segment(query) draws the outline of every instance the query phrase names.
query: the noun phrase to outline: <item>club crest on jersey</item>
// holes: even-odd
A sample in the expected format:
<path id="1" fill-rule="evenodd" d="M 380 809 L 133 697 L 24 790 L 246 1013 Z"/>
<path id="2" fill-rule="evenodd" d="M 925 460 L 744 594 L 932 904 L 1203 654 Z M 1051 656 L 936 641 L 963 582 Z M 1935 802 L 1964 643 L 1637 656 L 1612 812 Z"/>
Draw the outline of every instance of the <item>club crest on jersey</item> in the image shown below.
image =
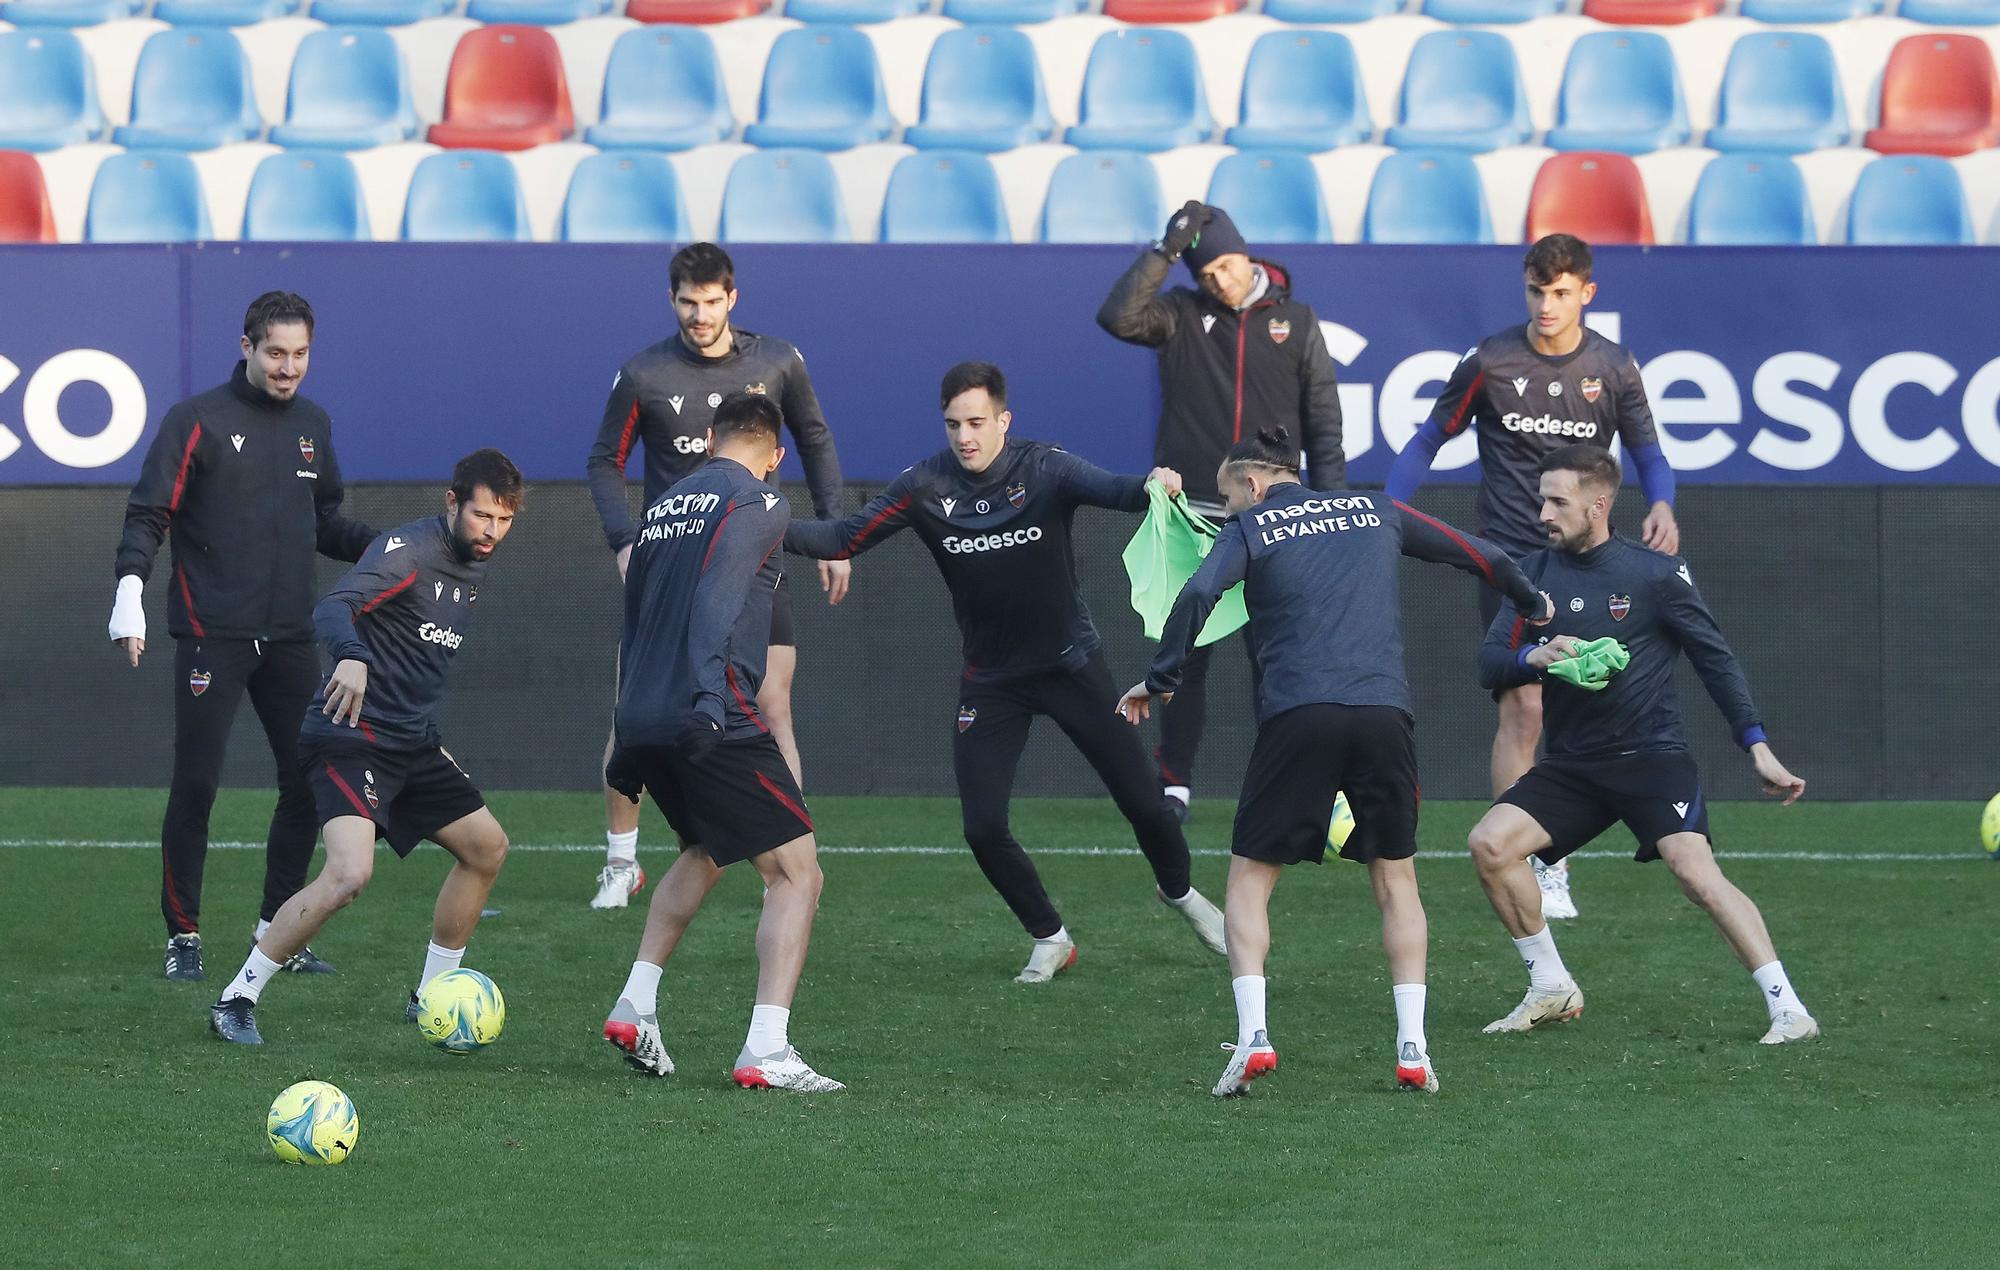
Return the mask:
<path id="1" fill-rule="evenodd" d="M 1005 491 L 1008 502 L 1016 509 L 1022 508 L 1028 495 L 1024 485 L 1020 483 L 1013 483 L 1008 486 Z"/>
<path id="2" fill-rule="evenodd" d="M 1594 377 L 1590 377 L 1580 380 L 1579 389 L 1587 403 L 1593 403 L 1600 397 L 1603 387 L 1601 379 Z"/>
<path id="3" fill-rule="evenodd" d="M 372 784 L 364 784 L 364 796 L 371 810 L 379 808 L 379 798 Z"/>
<path id="4" fill-rule="evenodd" d="M 1273 318 L 1268 323 L 1268 330 L 1273 343 L 1281 345 L 1287 341 L 1291 332 L 1291 323 L 1287 320 Z"/>
<path id="5" fill-rule="evenodd" d="M 194 670 L 190 672 L 189 687 L 192 695 L 198 697 L 204 693 L 210 685 L 212 677 L 208 671 Z"/>
<path id="6" fill-rule="evenodd" d="M 1517 393 L 1517 397 L 1524 395 L 1529 382 L 1528 377 L 1519 377 L 1511 381 Z"/>
<path id="7" fill-rule="evenodd" d="M 767 395 L 766 385 L 762 382 L 746 385 L 745 391 L 750 394 L 755 395 Z"/>
<path id="8" fill-rule="evenodd" d="M 478 593 L 476 586 L 468 589 L 466 602 L 468 605 L 476 603 Z"/>
<path id="9" fill-rule="evenodd" d="M 313 441 L 309 437 L 299 436 L 298 441 L 299 449 L 304 462 L 310 464 L 314 462 L 316 451 Z"/>
<path id="10" fill-rule="evenodd" d="M 976 709 L 962 704 L 957 713 L 957 728 L 960 733 L 964 733 L 974 724 L 977 714 Z"/>
<path id="11" fill-rule="evenodd" d="M 1611 595 L 1608 600 L 1609 613 L 1615 621 L 1623 621 L 1630 612 L 1632 602 L 1631 597 L 1623 595 Z"/>

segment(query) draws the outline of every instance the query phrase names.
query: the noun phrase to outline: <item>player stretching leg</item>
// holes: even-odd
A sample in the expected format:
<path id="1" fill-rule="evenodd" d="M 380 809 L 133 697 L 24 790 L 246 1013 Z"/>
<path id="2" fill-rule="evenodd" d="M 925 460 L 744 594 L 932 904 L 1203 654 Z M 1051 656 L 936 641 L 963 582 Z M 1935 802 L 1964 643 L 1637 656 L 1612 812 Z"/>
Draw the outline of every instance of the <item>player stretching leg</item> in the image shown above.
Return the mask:
<path id="1" fill-rule="evenodd" d="M 1183 830 L 1135 735 L 1112 717 L 1118 694 L 1101 654 L 1100 639 L 1079 591 L 1070 533 L 1074 510 L 1082 504 L 1136 512 L 1147 509 L 1146 477 L 1112 475 L 1045 443 L 1010 440 L 1005 378 L 992 363 L 956 365 L 944 376 L 940 396 L 949 448 L 912 466 L 861 511 L 844 522 L 798 522 L 788 534 L 787 548 L 810 557 L 843 559 L 870 549 L 907 527 L 929 548 L 951 593 L 966 659 L 952 752 L 966 840 L 986 877 L 1035 941 L 1017 983 L 1043 984 L 1076 961 L 1076 945 L 1027 854 L 1010 832 L 1008 810 L 1017 766 L 1035 716 L 1050 717 L 1083 753 L 1130 824 L 1154 874 L 1159 898 L 1179 913 L 1212 952 L 1225 951 L 1221 913 L 1190 884 L 1190 861 Z M 1179 491 L 1179 474 L 1159 467 L 1150 475 Z"/>
<path id="2" fill-rule="evenodd" d="M 1607 448 L 1620 437 L 1639 472 L 1649 508 L 1641 533 L 1644 546 L 1671 555 L 1679 551 L 1674 474 L 1661 449 L 1637 365 L 1630 351 L 1582 325 L 1582 312 L 1595 296 L 1590 247 L 1573 236 L 1556 233 L 1534 243 L 1523 264 L 1529 322 L 1485 338 L 1455 369 L 1423 428 L 1397 458 L 1385 487 L 1390 497 L 1408 501 L 1422 482 L 1442 445 L 1475 424 L 1480 466 L 1478 529 L 1518 558 L 1542 548 L 1535 464 L 1546 453 L 1576 442 Z M 1540 686 L 1530 682 L 1498 692 L 1499 722 L 1492 748 L 1491 779 L 1495 798 L 1533 767 L 1543 727 Z M 1546 916 L 1557 920 L 1577 917 L 1567 862 L 1544 868 L 1538 859 L 1535 866 Z M 1499 597 L 1481 591 L 1482 631 L 1493 621 Z"/>
<path id="3" fill-rule="evenodd" d="M 1542 894 L 1526 862 L 1533 855 L 1559 860 L 1621 820 L 1638 840 L 1637 861 L 1664 859 L 1688 898 L 1706 911 L 1759 988 L 1770 1018 L 1765 1045 L 1813 1038 L 1819 1030 L 1785 974 L 1757 906 L 1725 877 L 1712 856 L 1704 792 L 1682 728 L 1673 677 L 1679 656 L 1685 653 L 1755 766 L 1766 792 L 1795 803 L 1806 787 L 1778 761 L 1767 742 L 1745 677 L 1681 561 L 1642 548 L 1610 532 L 1608 520 L 1620 479 L 1616 461 L 1602 448 L 1577 444 L 1546 455 L 1539 464 L 1543 522 L 1550 547 L 1523 560 L 1523 569 L 1557 605 L 1541 643 L 1525 643 L 1515 607 L 1503 605 L 1480 651 L 1480 682 L 1489 689 L 1541 682 L 1546 703 L 1546 757 L 1500 796 L 1468 838 L 1482 885 L 1527 966 L 1531 986 L 1519 1006 L 1484 1031 L 1517 1032 L 1578 1017 L 1585 1003 L 1543 919 Z M 1604 681 L 1602 672 L 1577 685 L 1550 667 L 1577 657 L 1581 643 L 1609 638 L 1628 649 L 1630 663 Z"/>
<path id="4" fill-rule="evenodd" d="M 720 402 L 705 447 L 713 459 L 648 505 L 628 569 L 614 753 L 605 775 L 610 786 L 633 798 L 646 789 L 685 845 L 654 892 L 638 954 L 603 1032 L 634 1066 L 655 1076 L 673 1073 L 657 1019 L 658 989 L 665 963 L 727 865 L 748 859 L 766 887 L 756 941 L 760 971 L 749 1031 L 731 1072 L 738 1086 L 831 1093 L 845 1086 L 814 1071 L 788 1040 L 790 1013 L 822 887 L 813 827 L 795 778 L 757 704 L 769 643 L 772 597 L 782 578 L 780 547 L 790 515 L 785 497 L 765 482 L 783 457 L 781 408 L 769 396 L 736 393 Z"/>
<path id="5" fill-rule="evenodd" d="M 488 560 L 510 530 L 525 490 L 519 471 L 499 450 L 481 449 L 458 462 L 442 515 L 403 526 L 379 537 L 313 611 L 314 629 L 337 665 L 305 716 L 300 748 L 323 828 L 326 861 L 319 875 L 284 904 L 209 1014 L 214 1033 L 236 1044 L 262 1044 L 253 1011 L 270 977 L 370 881 L 378 835 L 403 857 L 426 837 L 446 849 L 457 861 L 439 891 L 419 989 L 441 973 L 457 968 L 507 853 L 508 839 L 470 779 L 440 743 L 435 715 L 450 664 L 463 643 Z M 412 992 L 405 1018 L 415 1020 L 417 994 Z"/>
<path id="6" fill-rule="evenodd" d="M 1299 483 L 1298 448 L 1285 429 L 1266 429 L 1227 452 L 1217 481 L 1234 515 L 1175 604 L 1147 679 L 1123 697 L 1119 709 L 1135 725 L 1172 696 L 1195 640 L 1220 597 L 1245 581 L 1249 645 L 1257 671 L 1259 729 L 1238 804 L 1226 901 L 1227 945 L 1238 1016 L 1238 1039 L 1214 1095 L 1233 1096 L 1278 1066 L 1267 1028 L 1265 962 L 1270 944 L 1268 901 L 1284 866 L 1303 861 L 1322 862 L 1335 797 L 1344 788 L 1356 820 L 1340 855 L 1366 863 L 1380 911 L 1397 1021 L 1394 1079 L 1398 1088 L 1436 1092 L 1438 1082 L 1425 1035 L 1427 925 L 1414 869 L 1420 788 L 1399 618 L 1398 556 L 1454 565 L 1546 616 L 1547 603 L 1499 549 L 1376 494 L 1316 493 Z"/>

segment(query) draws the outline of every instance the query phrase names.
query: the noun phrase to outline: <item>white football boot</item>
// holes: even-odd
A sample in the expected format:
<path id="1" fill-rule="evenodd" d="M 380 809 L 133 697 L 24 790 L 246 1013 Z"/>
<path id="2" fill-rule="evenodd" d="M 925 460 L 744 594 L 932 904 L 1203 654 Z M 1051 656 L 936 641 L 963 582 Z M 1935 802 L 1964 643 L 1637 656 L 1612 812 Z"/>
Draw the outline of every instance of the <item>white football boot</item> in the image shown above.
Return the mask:
<path id="1" fill-rule="evenodd" d="M 1397 1091 L 1436 1093 L 1439 1087 L 1434 1067 L 1429 1056 L 1419 1051 L 1415 1042 L 1404 1042 L 1400 1049 L 1395 1071 L 1395 1080 Z"/>
<path id="2" fill-rule="evenodd" d="M 1220 1098 L 1247 1094 L 1251 1081 L 1274 1072 L 1278 1066 L 1278 1058 L 1265 1030 L 1258 1030 L 1248 1045 L 1225 1043 L 1221 1047 L 1233 1055 L 1212 1091 L 1213 1096 Z"/>
<path id="3" fill-rule="evenodd" d="M 1779 1045 L 1816 1038 L 1820 1033 L 1819 1026 L 1814 1018 L 1802 1010 L 1786 1008 L 1781 1010 L 1772 1018 L 1770 1028 L 1759 1043 L 1766 1045 Z"/>
<path id="4" fill-rule="evenodd" d="M 1065 935 L 1061 937 L 1035 941 L 1027 964 L 1013 982 L 1024 984 L 1040 984 L 1049 982 L 1057 974 L 1073 966 L 1078 958 L 1075 941 Z"/>
<path id="5" fill-rule="evenodd" d="M 632 897 L 642 889 L 646 880 L 643 870 L 635 863 L 609 863 L 598 873 L 598 892 L 589 904 L 592 909 L 600 910 L 626 908 Z"/>
<path id="6" fill-rule="evenodd" d="M 1227 955 L 1224 915 L 1212 902 L 1192 888 L 1179 900 L 1170 899 L 1156 887 L 1156 892 L 1162 903 L 1178 911 L 1203 944 L 1216 955 Z"/>
<path id="7" fill-rule="evenodd" d="M 675 1066 L 665 1050 L 656 1014 L 640 1015 L 630 1001 L 621 996 L 604 1025 L 603 1032 L 606 1040 L 623 1053 L 627 1062 L 636 1069 L 656 1077 L 674 1074 Z"/>
<path id="8" fill-rule="evenodd" d="M 1536 857 L 1530 857 L 1535 869 L 1537 883 L 1540 890 L 1543 916 L 1549 920 L 1568 920 L 1577 918 L 1579 914 L 1571 890 L 1569 869 L 1566 862 L 1546 866 Z"/>
<path id="9" fill-rule="evenodd" d="M 752 1056 L 747 1049 L 740 1052 L 731 1077 L 738 1086 L 748 1089 L 785 1089 L 811 1093 L 823 1093 L 845 1090 L 844 1084 L 816 1072 L 792 1046 L 781 1053 L 763 1057 Z"/>
<path id="10" fill-rule="evenodd" d="M 1567 1022 L 1580 1016 L 1584 1008 L 1584 994 L 1573 980 L 1567 986 L 1545 992 L 1531 987 L 1523 999 L 1509 1014 L 1485 1026 L 1482 1030 L 1485 1034 L 1526 1032 L 1545 1024 Z"/>

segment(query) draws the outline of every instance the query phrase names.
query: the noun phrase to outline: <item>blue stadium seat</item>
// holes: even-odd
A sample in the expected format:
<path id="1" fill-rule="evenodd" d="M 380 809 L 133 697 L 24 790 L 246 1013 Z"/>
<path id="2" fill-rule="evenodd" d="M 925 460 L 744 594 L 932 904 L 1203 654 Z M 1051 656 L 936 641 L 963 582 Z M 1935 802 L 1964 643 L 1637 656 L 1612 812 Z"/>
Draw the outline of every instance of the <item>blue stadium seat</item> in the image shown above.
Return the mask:
<path id="1" fill-rule="evenodd" d="M 725 242 L 835 243 L 852 240 L 841 189 L 831 163 L 822 152 L 803 149 L 776 149 L 742 155 L 731 167 L 722 198 L 720 237 Z"/>
<path id="2" fill-rule="evenodd" d="M 613 0 L 470 0 L 465 14 L 469 18 L 487 24 L 511 23 L 544 26 L 553 26 L 607 14 L 613 9 Z"/>
<path id="3" fill-rule="evenodd" d="M 856 28 L 841 26 L 811 26 L 785 31 L 773 44 L 763 75 L 759 121 L 746 127 L 744 141 L 756 146 L 839 150 L 886 139 L 896 126 L 889 112 L 882 75 L 871 40 Z"/>
<path id="4" fill-rule="evenodd" d="M 1103 243 L 1140 244 L 1156 239 L 1167 217 L 1157 171 L 1144 153 L 1098 151 L 1068 155 L 1054 168 L 1046 196 L 1040 226 L 1041 241 L 1052 243 Z"/>
<path id="5" fill-rule="evenodd" d="M 1184 33 L 1161 28 L 1131 27 L 1107 31 L 1095 41 L 1087 64 L 1081 93 L 1080 122 L 1067 130 L 1066 141 L 1077 148 L 1161 151 L 1204 141 L 1216 128 L 1207 103 L 1194 45 Z"/>
<path id="6" fill-rule="evenodd" d="M 179 26 L 202 25 L 230 27 L 249 26 L 267 20 L 288 16 L 297 12 L 303 0 L 157 0 L 152 17 Z"/>
<path id="7" fill-rule="evenodd" d="M 945 0 L 942 13 L 945 17 L 968 24 L 1006 24 L 1011 25 L 1034 24 L 1081 12 L 1088 7 L 1088 0 Z"/>
<path id="8" fill-rule="evenodd" d="M 1262 11 L 1266 16 L 1279 21 L 1302 24 L 1359 23 L 1397 12 L 1403 8 L 1403 0 L 1267 0 Z"/>
<path id="9" fill-rule="evenodd" d="M 1288 148 L 1319 152 L 1364 141 L 1374 132 L 1353 46 L 1345 35 L 1320 31 L 1278 31 L 1265 34 L 1253 45 L 1242 81 L 1239 124 L 1229 129 L 1224 141 L 1240 148 Z"/>
<path id="10" fill-rule="evenodd" d="M 83 236 L 84 242 L 107 243 L 197 241 L 213 239 L 213 231 L 199 176 L 191 159 L 182 152 L 135 150 L 108 156 L 98 168 L 90 193 Z"/>
<path id="11" fill-rule="evenodd" d="M 1562 12 L 1565 7 L 1564 0 L 1424 0 L 1422 11 L 1424 15 L 1452 25 L 1501 25 L 1521 23 Z"/>
<path id="12" fill-rule="evenodd" d="M 918 14 L 926 7 L 927 0 L 788 0 L 783 11 L 786 17 L 800 22 L 856 25 L 877 23 Z"/>
<path id="13" fill-rule="evenodd" d="M 267 157 L 256 167 L 245 207 L 241 238 L 255 241 L 369 241 L 372 236 L 356 167 L 342 152 L 328 150 L 295 150 Z"/>
<path id="14" fill-rule="evenodd" d="M 1333 240 L 1324 197 L 1314 165 L 1304 154 L 1290 150 L 1243 151 L 1223 157 L 1214 170 L 1205 202 L 1226 209 L 1247 241 L 1259 243 L 1328 243 Z"/>
<path id="15" fill-rule="evenodd" d="M 314 0 L 309 16 L 332 25 L 355 25 L 386 26 L 405 25 L 447 14 L 456 7 L 456 0 Z"/>
<path id="16" fill-rule="evenodd" d="M 1400 124 L 1387 130 L 1385 143 L 1398 148 L 1441 148 L 1480 152 L 1525 143 L 1533 131 L 1518 63 L 1508 37 L 1490 31 L 1446 30 L 1429 33 L 1418 40 L 1412 49 L 1400 95 Z"/>
<path id="17" fill-rule="evenodd" d="M 1480 176 L 1472 159 L 1462 152 L 1409 150 L 1387 156 L 1375 171 L 1365 210 L 1361 238 L 1366 243 L 1442 244 L 1481 244 L 1493 242 L 1493 227 Z"/>
<path id="18" fill-rule="evenodd" d="M 558 237 L 568 242 L 684 242 L 694 237 L 676 173 L 666 156 L 653 153 L 596 154 L 583 159 L 574 170 L 562 213 Z"/>
<path id="19" fill-rule="evenodd" d="M 416 166 L 409 186 L 400 235 L 406 241 L 531 241 L 532 233 L 523 193 L 514 165 L 503 153 L 471 149 L 431 153 Z"/>
<path id="20" fill-rule="evenodd" d="M 1881 12 L 1886 0 L 1743 0 L 1741 11 L 1743 17 L 1770 24 L 1786 25 L 1832 23 Z"/>
<path id="21" fill-rule="evenodd" d="M 299 45 L 291 66 L 286 122 L 272 127 L 269 140 L 283 147 L 358 149 L 408 140 L 416 136 L 421 124 L 414 107 L 406 63 L 394 38 L 378 28 L 330 28 L 310 33 Z"/>
<path id="22" fill-rule="evenodd" d="M 1897 10 L 1897 16 L 1925 24 L 1951 26 L 1986 26 L 2000 24 L 2000 0 L 1903 0 Z"/>
<path id="23" fill-rule="evenodd" d="M 1556 124 L 1545 141 L 1553 149 L 1606 151 L 1637 155 L 1686 143 L 1692 135 L 1683 91 L 1671 45 L 1658 33 L 1625 30 L 1584 33 L 1571 46 L 1559 94 Z"/>
<path id="24" fill-rule="evenodd" d="M 997 175 L 989 158 L 975 151 L 934 150 L 905 156 L 892 171 L 882 213 L 880 240 L 892 243 L 1011 243 L 1007 212 Z"/>
<path id="25" fill-rule="evenodd" d="M 1702 245 L 1816 245 L 1818 240 L 1803 174 L 1790 157 L 1780 154 L 1727 154 L 1717 156 L 1704 167 L 1690 203 L 1688 243 Z"/>
<path id="26" fill-rule="evenodd" d="M 1976 238 L 1959 173 L 1947 159 L 1928 155 L 1891 155 L 1876 159 L 1862 169 L 1851 198 L 1847 223 L 1847 241 L 1859 245 L 1907 246 L 1922 245 L 1974 245 Z"/>
<path id="27" fill-rule="evenodd" d="M 1019 31 L 1004 26 L 970 26 L 941 33 L 931 48 L 924 75 L 920 122 L 906 130 L 904 141 L 920 148 L 998 151 L 1047 140 L 1055 129 L 1033 43 Z"/>
<path id="28" fill-rule="evenodd" d="M 101 138 L 107 125 L 96 90 L 94 68 L 80 41 L 66 30 L 0 31 L 0 149 L 45 151 Z"/>
<path id="29" fill-rule="evenodd" d="M 136 15 L 144 6 L 145 0 L 12 0 L 0 4 L 0 19 L 22 27 L 67 27 L 90 26 Z"/>
<path id="30" fill-rule="evenodd" d="M 181 28 L 156 32 L 143 44 L 132 88 L 132 124 L 114 129 L 113 141 L 126 147 L 202 150 L 256 138 L 264 129 L 254 93 L 248 56 L 234 35 L 223 29 Z"/>
<path id="31" fill-rule="evenodd" d="M 1721 84 L 1716 127 L 1706 134 L 1707 147 L 1727 152 L 1801 153 L 1848 144 L 1850 133 L 1845 96 L 1830 44 L 1818 35 L 1795 32 L 1759 32 L 1740 37 L 1732 47 Z"/>
<path id="32" fill-rule="evenodd" d="M 679 150 L 720 142 L 737 128 L 723 84 L 722 70 L 712 38 L 699 28 L 661 25 L 627 31 L 614 43 L 606 68 L 599 122 L 586 130 L 585 141 L 598 147 Z"/>

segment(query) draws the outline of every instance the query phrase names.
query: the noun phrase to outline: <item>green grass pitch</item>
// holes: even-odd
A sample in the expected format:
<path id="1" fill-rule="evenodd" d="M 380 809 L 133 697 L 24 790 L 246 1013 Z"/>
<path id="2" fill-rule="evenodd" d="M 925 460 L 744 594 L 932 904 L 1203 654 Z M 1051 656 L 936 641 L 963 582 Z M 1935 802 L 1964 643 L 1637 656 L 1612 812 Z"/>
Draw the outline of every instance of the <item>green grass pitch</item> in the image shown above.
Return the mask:
<path id="1" fill-rule="evenodd" d="M 1227 973 L 1153 897 L 1147 872 L 1108 803 L 1022 802 L 1016 822 L 1081 945 L 1078 967 L 1044 989 L 1011 984 L 1028 944 L 963 852 L 947 800 L 818 799 L 828 885 L 792 1029 L 804 1052 L 851 1091 L 821 1098 L 739 1092 L 727 1080 L 751 1004 L 756 887 L 750 870 L 731 870 L 667 972 L 660 1014 L 680 1075 L 653 1081 L 629 1072 L 597 1034 L 636 946 L 642 911 L 591 913 L 592 853 L 517 849 L 466 961 L 502 985 L 510 1014 L 500 1043 L 467 1059 L 434 1052 L 402 1020 L 445 856 L 382 857 L 371 889 L 317 941 L 339 976 L 281 979 L 264 997 L 262 1050 L 232 1050 L 206 1034 L 205 1008 L 242 957 L 262 872 L 255 850 L 211 854 L 204 917 L 210 983 L 172 986 L 159 978 L 158 852 L 48 843 L 153 841 L 163 796 L 157 791 L 1 790 L 0 813 L 0 1265 L 1028 1266 L 1993 1265 L 1988 1166 L 2000 1141 L 2000 1097 L 1990 967 L 2000 873 L 1978 854 L 1975 808 L 1962 805 L 1717 806 L 1713 816 L 1728 870 L 1762 906 L 1789 971 L 1826 1030 L 1819 1043 L 1766 1051 L 1756 990 L 1663 867 L 1590 857 L 1575 874 L 1584 917 L 1557 932 L 1590 1003 L 1580 1022 L 1520 1038 L 1478 1034 L 1520 997 L 1525 975 L 1461 854 L 1473 804 L 1426 806 L 1421 877 L 1431 922 L 1430 1039 L 1443 1087 L 1434 1099 L 1391 1093 L 1393 1010 L 1364 872 L 1347 864 L 1295 868 L 1277 890 L 1270 993 L 1281 1071 L 1244 1100 L 1208 1097 L 1234 1028 Z M 263 1113 L 281 1087 L 305 1077 L 337 1082 L 360 1108 L 358 1149 L 336 1170 L 283 1167 L 263 1141 Z M 523 848 L 600 840 L 600 805 L 590 795 L 504 794 L 492 804 Z M 1220 899 L 1228 806 L 1197 805 L 1196 884 Z M 270 796 L 232 790 L 216 809 L 217 841 L 260 840 Z M 648 810 L 641 859 L 655 876 L 668 863 L 665 826 Z M 1596 845 L 1624 854 L 1622 830 Z"/>

